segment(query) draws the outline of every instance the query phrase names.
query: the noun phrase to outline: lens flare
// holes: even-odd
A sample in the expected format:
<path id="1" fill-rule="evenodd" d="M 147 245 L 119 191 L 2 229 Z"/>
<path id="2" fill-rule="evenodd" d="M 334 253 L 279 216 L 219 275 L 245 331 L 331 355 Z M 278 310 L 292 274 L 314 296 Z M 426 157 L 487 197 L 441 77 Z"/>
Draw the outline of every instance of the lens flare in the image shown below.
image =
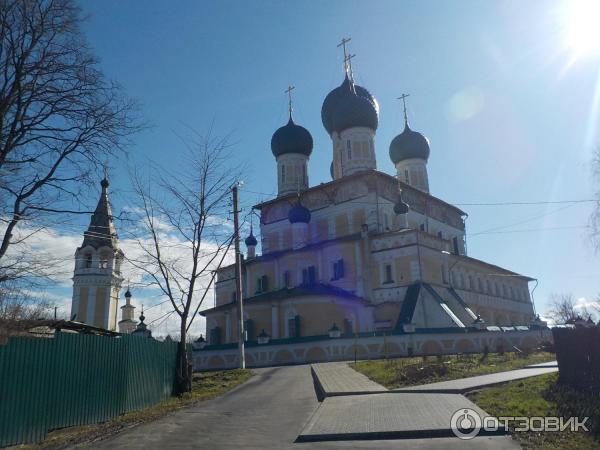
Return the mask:
<path id="1" fill-rule="evenodd" d="M 564 3 L 564 9 L 562 14 L 564 22 L 564 42 L 570 51 L 572 51 L 577 58 L 592 55 L 600 55 L 600 1 L 596 0 L 570 0 Z"/>

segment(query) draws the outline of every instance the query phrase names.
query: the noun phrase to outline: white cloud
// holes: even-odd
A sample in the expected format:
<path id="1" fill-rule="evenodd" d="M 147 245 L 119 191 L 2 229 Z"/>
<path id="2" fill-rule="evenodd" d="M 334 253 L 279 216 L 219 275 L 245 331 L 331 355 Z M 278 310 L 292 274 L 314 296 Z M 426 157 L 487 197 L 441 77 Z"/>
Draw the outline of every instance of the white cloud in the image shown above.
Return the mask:
<path id="1" fill-rule="evenodd" d="M 61 229 L 46 228 L 31 235 L 25 243 L 13 246 L 10 251 L 14 253 L 28 252 L 39 257 L 52 259 L 55 273 L 52 278 L 53 284 L 44 290 L 30 291 L 34 297 L 47 299 L 58 307 L 58 317 L 68 317 L 70 314 L 75 251 L 82 244 L 85 227 L 61 226 Z M 132 302 L 137 308 L 135 314 L 138 318 L 144 304 L 145 321 L 156 336 L 179 335 L 179 316 L 175 313 L 165 316 L 173 309 L 170 302 L 164 302 L 168 298 L 155 286 L 148 286 L 148 280 L 140 269 L 135 268 L 127 259 L 131 259 L 139 265 L 147 256 L 141 246 L 152 249 L 152 242 L 148 239 L 139 241 L 130 237 L 123 231 L 118 244 L 126 256 L 122 269 L 124 280 L 124 288 L 130 283 L 133 296 Z M 182 274 L 189 272 L 191 267 L 190 245 L 179 237 L 172 226 L 163 220 L 159 224 L 162 252 Z M 202 288 L 209 285 L 210 277 L 209 272 L 197 282 L 195 296 L 194 309 L 203 293 Z M 205 319 L 198 315 L 188 333 L 194 336 L 204 333 Z M 211 287 L 204 300 L 202 310 L 214 304 L 214 286 Z M 204 253 L 204 262 L 216 249 L 216 245 L 207 243 Z M 35 229 L 21 226 L 16 237 L 29 235 Z M 233 260 L 233 250 L 225 259 L 224 264 L 230 264 Z M 218 222 L 214 219 L 213 224 L 219 223 L 224 226 L 231 226 L 226 222 Z M 123 301 L 124 289 L 120 293 L 120 300 Z M 219 258 L 213 264 L 218 264 Z"/>

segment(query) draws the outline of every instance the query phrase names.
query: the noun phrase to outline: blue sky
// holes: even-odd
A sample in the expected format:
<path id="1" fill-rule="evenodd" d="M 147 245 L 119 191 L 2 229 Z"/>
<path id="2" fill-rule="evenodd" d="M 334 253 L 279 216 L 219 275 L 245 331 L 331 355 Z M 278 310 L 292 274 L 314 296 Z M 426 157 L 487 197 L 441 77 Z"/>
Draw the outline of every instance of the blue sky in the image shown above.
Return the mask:
<path id="1" fill-rule="evenodd" d="M 325 95 L 343 80 L 342 52 L 335 47 L 342 37 L 350 35 L 356 81 L 370 90 L 380 102 L 381 113 L 376 145 L 379 170 L 394 173 L 388 154 L 389 141 L 402 129 L 401 109 L 395 97 L 409 92 L 408 109 L 411 126 L 431 139 L 429 175 L 432 194 L 452 203 L 476 203 L 550 201 L 594 198 L 590 166 L 593 147 L 600 142 L 593 114 L 594 97 L 599 83 L 600 53 L 589 53 L 573 62 L 573 52 L 564 48 L 565 2 L 397 1 L 107 1 L 81 1 L 84 12 L 90 16 L 83 29 L 107 76 L 121 83 L 127 93 L 141 102 L 143 116 L 154 126 L 136 136 L 130 150 L 131 161 L 141 163 L 147 156 L 167 166 L 182 155 L 182 146 L 173 133 L 188 125 L 203 133 L 213 121 L 218 134 L 232 133 L 235 155 L 248 166 L 241 202 L 246 206 L 266 197 L 249 192 L 275 193 L 275 162 L 269 146 L 272 133 L 285 122 L 287 105 L 284 89 L 290 84 L 296 85 L 294 104 L 296 121 L 310 130 L 316 144 L 308 167 L 311 185 L 330 180 L 331 142 L 320 121 L 320 108 Z M 462 206 L 468 212 L 467 231 L 469 235 L 492 229 L 503 232 L 468 237 L 468 254 L 539 279 L 535 295 L 539 311 L 551 292 L 571 292 L 578 298 L 593 299 L 600 291 L 600 254 L 596 257 L 585 234 L 592 203 L 512 206 Z M 111 172 L 114 206 L 117 211 L 127 204 L 128 179 L 123 161 L 113 161 Z"/>

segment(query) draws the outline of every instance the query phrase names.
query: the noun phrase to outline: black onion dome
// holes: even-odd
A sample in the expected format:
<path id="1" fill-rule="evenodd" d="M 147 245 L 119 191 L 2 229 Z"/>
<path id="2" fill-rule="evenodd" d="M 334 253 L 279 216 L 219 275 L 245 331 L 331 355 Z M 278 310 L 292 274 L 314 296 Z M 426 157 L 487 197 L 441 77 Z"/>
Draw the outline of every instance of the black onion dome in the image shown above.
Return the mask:
<path id="1" fill-rule="evenodd" d="M 257 240 L 255 236 L 251 233 L 245 240 L 246 247 L 247 246 L 256 246 L 257 244 Z"/>
<path id="2" fill-rule="evenodd" d="M 392 141 L 389 148 L 389 154 L 392 161 L 395 164 L 403 160 L 415 158 L 427 160 L 430 154 L 430 148 L 428 139 L 420 133 L 410 129 L 410 128 L 407 122 L 403 132 L 395 137 Z"/>
<path id="3" fill-rule="evenodd" d="M 308 130 L 301 126 L 295 124 L 291 116 L 290 117 L 288 123 L 276 130 L 271 139 L 271 146 L 272 152 L 276 158 L 277 157 L 283 154 L 298 153 L 310 156 L 313 148 L 313 140 L 311 135 Z"/>
<path id="4" fill-rule="evenodd" d="M 342 84 L 330 92 L 326 97 L 323 103 L 321 112 L 322 122 L 328 133 L 339 132 L 352 127 L 366 127 L 376 130 L 378 126 L 379 106 L 377 101 L 373 95 L 366 89 L 355 84 L 346 76 Z"/>
<path id="5" fill-rule="evenodd" d="M 299 200 L 288 212 L 288 218 L 291 223 L 309 223 L 311 219 L 311 215 L 310 210 L 303 206 Z"/>
<path id="6" fill-rule="evenodd" d="M 402 194 L 400 194 L 398 201 L 395 203 L 394 208 L 394 213 L 398 215 L 407 214 L 410 208 L 408 204 L 404 202 L 402 198 Z"/>

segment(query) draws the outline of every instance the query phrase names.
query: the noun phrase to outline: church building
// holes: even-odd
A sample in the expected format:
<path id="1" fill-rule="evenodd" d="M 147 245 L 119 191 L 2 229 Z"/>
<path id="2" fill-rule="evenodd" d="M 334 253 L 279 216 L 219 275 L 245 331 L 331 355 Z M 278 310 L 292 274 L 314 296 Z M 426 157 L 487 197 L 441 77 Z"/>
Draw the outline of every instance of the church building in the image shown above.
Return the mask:
<path id="1" fill-rule="evenodd" d="M 405 107 L 404 129 L 388 145 L 390 160 L 378 164 L 394 164 L 395 176 L 379 171 L 375 151 L 379 114 L 378 101 L 367 89 L 355 83 L 347 57 L 344 80 L 324 98 L 321 111 L 322 124 L 331 138 L 331 181 L 311 186 L 309 179 L 309 160 L 314 151 L 311 133 L 294 121 L 290 98 L 289 121 L 273 134 L 270 147 L 276 162 L 278 196 L 253 207 L 260 213 L 260 239 L 262 252 L 257 254 L 258 239 L 252 231 L 245 241 L 247 252 L 242 264 L 245 340 L 252 342 L 327 337 L 338 332 L 344 337 L 373 332 L 408 333 L 453 329 L 458 332 L 498 327 L 528 326 L 535 317 L 529 290 L 531 278 L 468 255 L 465 228 L 466 212 L 431 193 L 427 166 L 429 158 L 435 156 L 426 137 L 409 126 Z M 238 342 L 238 306 L 235 293 L 234 265 L 218 270 L 215 288 L 215 306 L 200 313 L 206 317 L 208 346 Z"/>
<path id="2" fill-rule="evenodd" d="M 109 183 L 106 177 L 101 182 L 101 195 L 95 210 L 92 216 L 81 246 L 75 251 L 75 266 L 73 280 L 73 293 L 71 311 L 71 320 L 112 331 L 118 331 L 122 333 L 130 333 L 136 330 L 137 323 L 134 319 L 134 307 L 131 303 L 132 294 L 128 288 L 125 294 L 125 304 L 121 306 L 122 316 L 118 322 L 119 294 L 123 280 L 121 273 L 121 268 L 125 255 L 119 247 L 119 240 L 113 220 L 111 205 L 108 196 Z"/>

